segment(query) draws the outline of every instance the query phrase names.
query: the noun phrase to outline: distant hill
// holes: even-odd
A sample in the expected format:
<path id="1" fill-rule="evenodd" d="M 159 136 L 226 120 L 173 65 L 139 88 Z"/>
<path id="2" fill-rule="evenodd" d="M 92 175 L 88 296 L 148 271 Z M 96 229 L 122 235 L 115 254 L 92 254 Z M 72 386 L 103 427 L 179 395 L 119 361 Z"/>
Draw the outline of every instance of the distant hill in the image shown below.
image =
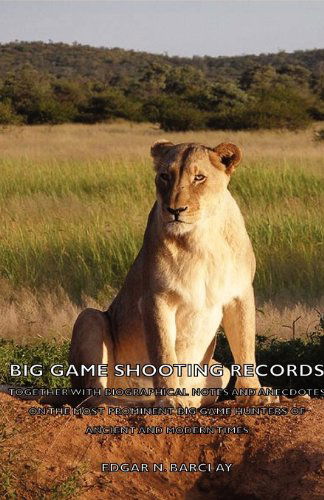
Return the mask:
<path id="1" fill-rule="evenodd" d="M 76 121 L 96 122 L 118 117 L 134 120 L 148 120 L 160 123 L 164 129 L 183 130 L 190 128 L 268 128 L 286 126 L 293 128 L 300 126 L 312 118 L 324 119 L 324 49 L 318 49 L 288 53 L 282 51 L 275 54 L 248 55 L 232 57 L 174 57 L 114 48 L 95 48 L 86 45 L 36 42 L 13 42 L 0 45 L 0 123 L 26 122 L 33 123 Z M 266 109 L 273 109 L 272 117 L 267 116 Z"/>
<path id="2" fill-rule="evenodd" d="M 189 58 L 154 54 L 116 48 L 97 48 L 86 45 L 76 44 L 70 45 L 62 43 L 27 42 L 13 42 L 8 44 L 0 44 L 0 78 L 4 78 L 8 73 L 18 71 L 27 64 L 39 71 L 48 73 L 57 77 L 71 77 L 95 79 L 100 81 L 109 83 L 114 79 L 127 76 L 133 77 L 142 73 L 144 67 L 154 63 L 158 65 L 167 65 L 171 67 L 190 66 L 203 72 L 207 78 L 220 81 L 224 78 L 238 80 L 244 71 L 256 65 L 270 65 L 276 68 L 280 68 L 284 65 L 299 65 L 304 67 L 315 74 L 324 69 L 324 49 L 318 49 L 288 53 L 282 51 L 275 54 L 247 55 L 230 57 L 224 56 L 215 57 L 207 56 L 196 56 Z"/>

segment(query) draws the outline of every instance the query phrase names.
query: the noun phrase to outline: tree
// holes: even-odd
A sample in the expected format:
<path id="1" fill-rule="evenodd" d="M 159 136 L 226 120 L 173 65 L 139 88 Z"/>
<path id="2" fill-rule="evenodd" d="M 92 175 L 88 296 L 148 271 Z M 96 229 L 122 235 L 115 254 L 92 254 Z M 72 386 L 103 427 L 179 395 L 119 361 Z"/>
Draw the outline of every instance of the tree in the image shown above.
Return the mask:
<path id="1" fill-rule="evenodd" d="M 168 94 L 173 94 L 183 96 L 191 93 L 203 88 L 206 84 L 206 82 L 202 71 L 196 69 L 188 66 L 181 67 L 171 68 L 165 80 L 165 87 L 164 91 Z"/>
<path id="2" fill-rule="evenodd" d="M 205 129 L 207 114 L 195 108 L 188 103 L 181 99 L 172 97 L 173 98 L 168 97 L 155 101 L 155 110 L 156 116 L 161 128 L 167 131 L 183 131 Z M 154 106 L 152 102 L 150 106 Z"/>
<path id="3" fill-rule="evenodd" d="M 310 122 L 310 118 L 307 111 L 308 103 L 306 99 L 302 98 L 298 91 L 292 88 L 279 85 L 266 92 L 262 90 L 255 94 L 255 100 L 240 114 L 237 128 L 267 129 L 278 128 L 287 128 L 293 130 L 306 127 Z"/>
<path id="4" fill-rule="evenodd" d="M 19 124 L 21 121 L 21 117 L 17 115 L 14 111 L 10 101 L 8 100 L 3 100 L 5 101 L 0 101 L 0 125 L 2 125 Z"/>
<path id="5" fill-rule="evenodd" d="M 133 101 L 122 94 L 122 92 L 117 89 L 106 87 L 96 91 L 90 96 L 89 101 L 80 109 L 79 120 L 92 123 L 109 120 L 115 118 L 122 118 L 130 120 L 136 120 L 140 118 L 140 104 Z"/>
<path id="6" fill-rule="evenodd" d="M 18 75 L 10 75 L 4 82 L 1 93 L 3 101 L 9 100 L 16 114 L 20 115 L 25 122 L 29 124 L 55 122 L 55 100 L 51 91 L 50 81 L 31 68 L 27 67 Z"/>

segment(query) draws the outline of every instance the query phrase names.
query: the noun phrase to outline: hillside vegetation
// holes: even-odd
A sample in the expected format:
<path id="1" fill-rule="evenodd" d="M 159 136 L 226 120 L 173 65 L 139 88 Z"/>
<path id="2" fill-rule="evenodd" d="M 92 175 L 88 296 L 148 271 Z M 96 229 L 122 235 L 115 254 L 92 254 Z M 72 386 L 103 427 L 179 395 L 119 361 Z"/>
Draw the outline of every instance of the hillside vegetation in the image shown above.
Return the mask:
<path id="1" fill-rule="evenodd" d="M 157 123 L 165 130 L 232 129 L 259 129 L 284 128 L 295 129 L 304 127 L 313 119 L 324 120 L 324 50 L 298 51 L 291 54 L 285 53 L 240 56 L 236 57 L 206 57 L 180 58 L 118 49 L 96 48 L 74 44 L 31 42 L 14 42 L 0 46 L 0 124 L 25 123 L 30 124 L 76 122 L 90 123 L 106 121 L 116 118 Z"/>

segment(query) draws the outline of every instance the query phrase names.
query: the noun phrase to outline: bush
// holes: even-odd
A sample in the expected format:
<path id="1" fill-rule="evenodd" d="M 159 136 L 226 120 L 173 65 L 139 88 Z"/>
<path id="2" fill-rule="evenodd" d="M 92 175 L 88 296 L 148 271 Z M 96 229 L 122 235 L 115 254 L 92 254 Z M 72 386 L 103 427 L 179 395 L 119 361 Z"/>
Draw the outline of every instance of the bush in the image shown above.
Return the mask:
<path id="1" fill-rule="evenodd" d="M 310 123 L 310 117 L 308 111 L 308 101 L 305 99 L 294 89 L 282 86 L 277 86 L 272 89 L 262 90 L 250 95 L 248 102 L 222 112 L 213 114 L 208 121 L 208 127 L 216 129 L 229 129 L 233 130 L 250 129 L 268 129 L 285 128 L 294 130 L 307 127 Z"/>
<path id="2" fill-rule="evenodd" d="M 219 112 L 211 114 L 207 122 L 207 127 L 216 130 L 238 130 L 248 128 L 248 124 L 246 122 L 243 118 L 244 114 L 248 108 L 243 105 L 240 105 L 233 108 L 226 110 L 222 110 Z"/>
<path id="3" fill-rule="evenodd" d="M 313 332 L 303 338 L 284 340 L 258 335 L 256 337 L 256 363 L 269 366 L 279 364 L 285 367 L 290 364 L 296 365 L 303 364 L 308 364 L 312 366 L 323 363 L 324 355 L 324 323 L 323 316 L 320 316 L 320 323 Z M 313 374 L 307 377 L 295 376 L 290 377 L 283 375 L 278 377 L 270 375 L 266 377 L 260 377 L 261 385 L 275 388 L 304 389 L 308 388 L 317 389 L 322 389 L 322 378 Z M 224 333 L 220 332 L 217 338 L 217 343 L 215 357 L 221 362 L 228 366 L 234 362 L 227 340 Z M 233 387 L 234 379 L 229 386 Z"/>
<path id="4" fill-rule="evenodd" d="M 192 108 L 184 107 L 180 109 L 171 109 L 165 110 L 160 120 L 160 126 L 163 130 L 168 131 L 177 131 L 200 130 L 206 127 L 204 115 L 199 111 Z"/>
<path id="5" fill-rule="evenodd" d="M 93 123 L 105 121 L 116 118 L 122 118 L 134 121 L 137 121 L 140 117 L 140 104 L 135 102 L 128 98 L 121 92 L 115 89 L 107 89 L 93 93 L 86 104 L 81 107 L 78 120 L 89 123 Z"/>
<path id="6" fill-rule="evenodd" d="M 265 92 L 261 92 L 256 95 L 256 99 L 253 105 L 245 109 L 240 118 L 241 122 L 239 128 L 264 129 L 285 128 L 294 130 L 300 128 L 304 128 L 311 122 L 307 110 L 308 103 L 301 97 L 297 91 L 281 86 Z"/>
<path id="7" fill-rule="evenodd" d="M 147 101 L 142 105 L 142 112 L 143 118 L 151 122 L 159 124 L 161 129 L 168 131 L 177 131 L 198 130 L 205 129 L 207 124 L 208 113 L 200 110 L 185 100 L 181 99 L 177 96 L 164 96 L 166 95 Z"/>
<path id="8" fill-rule="evenodd" d="M 0 125 L 5 125 L 16 124 L 21 123 L 22 119 L 16 114 L 15 113 L 10 102 L 11 101 L 2 101 L 4 102 L 0 102 Z"/>

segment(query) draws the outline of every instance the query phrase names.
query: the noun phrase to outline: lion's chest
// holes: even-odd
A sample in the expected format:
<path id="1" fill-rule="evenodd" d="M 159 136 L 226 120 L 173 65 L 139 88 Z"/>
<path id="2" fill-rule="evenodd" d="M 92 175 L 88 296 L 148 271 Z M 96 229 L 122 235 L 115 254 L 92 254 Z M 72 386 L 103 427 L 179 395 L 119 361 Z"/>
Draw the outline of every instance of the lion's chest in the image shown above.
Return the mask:
<path id="1" fill-rule="evenodd" d="M 167 270 L 164 274 L 160 283 L 163 287 L 165 293 L 170 293 L 175 299 L 176 339 L 176 349 L 183 359 L 194 358 L 197 362 L 201 362 L 208 347 L 214 338 L 222 318 L 223 306 L 229 302 L 240 293 L 242 286 L 240 275 L 235 268 L 233 259 L 228 259 L 228 249 L 224 246 L 218 246 L 213 251 L 198 255 L 191 255 L 189 259 L 183 258 L 175 259 L 169 263 L 169 267 L 163 267 Z"/>
<path id="2" fill-rule="evenodd" d="M 226 252 L 229 250 L 224 246 L 220 245 L 212 251 L 200 254 L 182 255 L 177 255 L 165 263 L 163 272 L 160 276 L 160 285 L 165 293 L 169 292 L 176 296 L 178 307 L 199 312 L 207 311 L 219 306 L 221 307 L 228 302 L 239 287 L 239 276 L 235 276 L 236 274 L 234 265 L 227 257 Z"/>

